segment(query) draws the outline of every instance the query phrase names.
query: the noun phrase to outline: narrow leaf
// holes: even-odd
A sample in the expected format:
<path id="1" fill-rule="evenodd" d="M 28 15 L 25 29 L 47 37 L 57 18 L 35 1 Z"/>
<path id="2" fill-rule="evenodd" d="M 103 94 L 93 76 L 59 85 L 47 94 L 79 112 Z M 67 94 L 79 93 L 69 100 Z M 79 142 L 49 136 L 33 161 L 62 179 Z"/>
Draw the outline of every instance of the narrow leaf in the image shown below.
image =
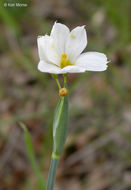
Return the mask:
<path id="1" fill-rule="evenodd" d="M 40 189 L 41 190 L 45 190 L 45 183 L 43 179 L 39 168 L 37 163 L 36 162 L 35 158 L 34 149 L 32 144 L 32 140 L 30 135 L 26 127 L 23 123 L 20 123 L 20 125 L 24 131 L 24 134 L 26 145 L 29 158 L 31 164 L 36 176 L 37 177 Z"/>

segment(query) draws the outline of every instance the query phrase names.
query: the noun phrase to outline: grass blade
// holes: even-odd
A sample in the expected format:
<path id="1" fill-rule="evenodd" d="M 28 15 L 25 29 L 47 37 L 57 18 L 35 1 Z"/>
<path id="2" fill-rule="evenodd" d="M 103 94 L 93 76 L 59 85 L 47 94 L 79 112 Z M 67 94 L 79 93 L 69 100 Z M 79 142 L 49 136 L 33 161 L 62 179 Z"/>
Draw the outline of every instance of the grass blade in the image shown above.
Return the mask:
<path id="1" fill-rule="evenodd" d="M 34 151 L 32 143 L 31 137 L 26 127 L 23 123 L 20 123 L 20 125 L 24 131 L 24 134 L 26 145 L 29 158 L 31 164 L 36 176 L 38 180 L 40 190 L 45 190 L 45 183 L 43 179 L 39 168 L 37 163 L 36 163 Z"/>

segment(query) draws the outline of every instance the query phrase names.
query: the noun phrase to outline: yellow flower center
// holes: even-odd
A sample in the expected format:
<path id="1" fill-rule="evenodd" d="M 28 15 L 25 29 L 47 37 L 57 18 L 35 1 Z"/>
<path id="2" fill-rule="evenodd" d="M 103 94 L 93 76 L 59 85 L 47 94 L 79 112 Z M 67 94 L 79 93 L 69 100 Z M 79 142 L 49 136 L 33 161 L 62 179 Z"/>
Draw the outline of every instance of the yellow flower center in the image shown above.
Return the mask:
<path id="1" fill-rule="evenodd" d="M 72 65 L 74 65 L 69 61 L 71 60 L 67 59 L 67 54 L 62 54 L 61 56 L 60 67 L 61 69 L 67 66 Z"/>

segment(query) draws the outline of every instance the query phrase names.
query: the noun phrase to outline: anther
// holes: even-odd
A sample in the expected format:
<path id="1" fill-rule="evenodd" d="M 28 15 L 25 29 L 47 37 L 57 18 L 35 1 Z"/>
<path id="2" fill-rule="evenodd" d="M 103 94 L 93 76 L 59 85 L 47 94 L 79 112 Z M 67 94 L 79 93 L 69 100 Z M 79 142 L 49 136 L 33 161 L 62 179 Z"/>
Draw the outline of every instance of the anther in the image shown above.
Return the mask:
<path id="1" fill-rule="evenodd" d="M 61 58 L 66 59 L 67 58 L 67 54 L 63 54 L 62 53 Z"/>

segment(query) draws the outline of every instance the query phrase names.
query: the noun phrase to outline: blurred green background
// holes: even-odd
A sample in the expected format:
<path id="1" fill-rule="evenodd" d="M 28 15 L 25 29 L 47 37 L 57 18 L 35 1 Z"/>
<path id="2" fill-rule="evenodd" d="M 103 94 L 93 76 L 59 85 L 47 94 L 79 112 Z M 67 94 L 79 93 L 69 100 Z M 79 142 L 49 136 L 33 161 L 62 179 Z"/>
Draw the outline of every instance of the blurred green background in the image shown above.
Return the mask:
<path id="1" fill-rule="evenodd" d="M 32 138 L 37 160 L 40 166 L 44 179 L 47 179 L 48 172 L 52 147 L 52 120 L 54 111 L 58 98 L 58 91 L 56 83 L 49 74 L 40 73 L 37 69 L 37 65 L 39 60 L 37 49 L 37 35 L 49 34 L 53 24 L 56 21 L 66 24 L 71 29 L 79 25 L 86 25 L 88 40 L 88 45 L 86 50 L 106 53 L 110 62 L 107 72 L 89 72 L 82 74 L 68 74 L 68 83 L 70 91 L 69 96 L 69 133 L 61 160 L 59 165 L 55 188 L 57 190 L 131 190 L 131 85 L 131 0 L 45 0 L 41 1 L 19 0 L 2 0 L 0 3 L 0 190 L 25 190 L 29 189 L 34 190 L 38 189 L 36 178 L 30 165 L 24 140 L 23 132 L 18 125 L 18 121 L 23 121 L 27 126 L 30 132 Z M 11 7 L 8 3 L 12 4 L 17 2 L 28 5 L 23 7 Z M 61 75 L 60 80 L 62 81 Z"/>

